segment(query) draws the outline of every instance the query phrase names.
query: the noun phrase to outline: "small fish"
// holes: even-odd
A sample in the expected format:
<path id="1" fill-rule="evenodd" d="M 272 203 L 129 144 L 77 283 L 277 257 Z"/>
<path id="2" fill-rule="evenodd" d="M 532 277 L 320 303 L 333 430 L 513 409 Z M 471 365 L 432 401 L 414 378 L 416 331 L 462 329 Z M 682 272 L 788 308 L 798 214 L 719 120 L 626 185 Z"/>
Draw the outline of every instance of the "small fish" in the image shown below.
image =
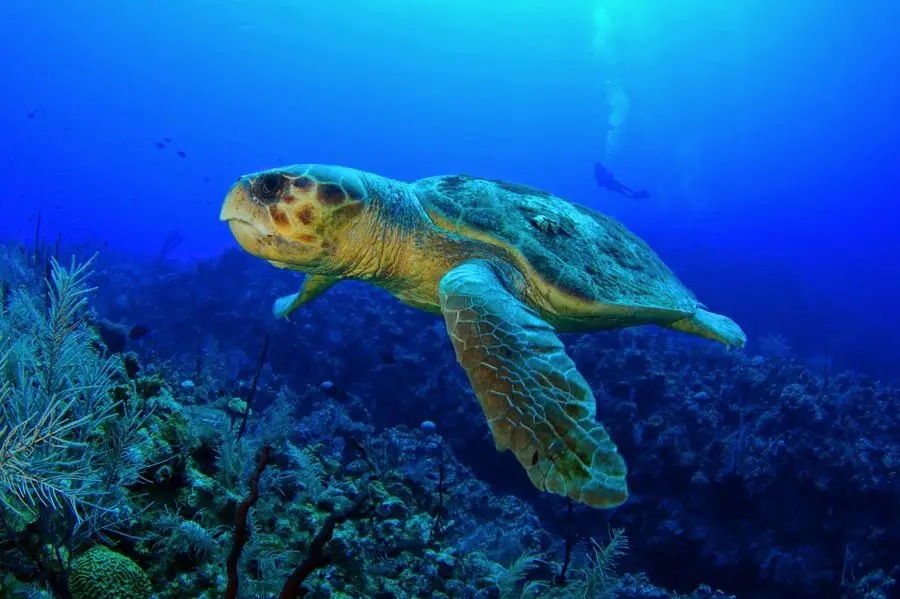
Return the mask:
<path id="1" fill-rule="evenodd" d="M 33 119 L 37 116 L 37 112 L 36 110 L 32 110 L 32 111 L 28 113 L 26 118 L 29 119 Z"/>
<path id="2" fill-rule="evenodd" d="M 178 151 L 177 154 L 179 157 L 184 158 L 186 157 L 186 155 L 184 151 Z"/>
<path id="3" fill-rule="evenodd" d="M 11 297 L 11 290 L 10 286 L 8 282 L 4 280 L 0 280 L 0 313 L 6 312 L 8 310 Z"/>
<path id="4" fill-rule="evenodd" d="M 385 364 L 395 364 L 395 357 L 392 350 L 384 350 L 380 352 L 381 361 Z"/>
<path id="5" fill-rule="evenodd" d="M 321 391 L 326 395 L 333 398 L 338 398 L 344 396 L 344 392 L 336 385 L 331 381 L 326 380 L 322 382 L 319 386 Z"/>
<path id="6" fill-rule="evenodd" d="M 109 353 L 114 354 L 124 352 L 127 344 L 127 330 L 123 327 L 104 318 L 102 318 L 93 324 L 101 341 Z"/>
<path id="7" fill-rule="evenodd" d="M 140 365 L 136 358 L 132 355 L 126 355 L 123 360 L 125 368 L 126 373 L 129 379 L 135 380 L 140 370 Z"/>
<path id="8" fill-rule="evenodd" d="M 142 338 L 151 332 L 151 328 L 145 325 L 136 325 L 130 329 L 128 336 L 130 340 L 137 340 Z"/>
<path id="9" fill-rule="evenodd" d="M 165 144 L 162 142 L 157 141 L 156 143 L 155 141 L 155 146 L 159 149 L 163 149 L 165 148 Z"/>
<path id="10" fill-rule="evenodd" d="M 172 141 L 172 139 L 168 137 L 166 137 L 165 139 L 164 137 L 164 142 L 167 143 L 171 143 Z"/>

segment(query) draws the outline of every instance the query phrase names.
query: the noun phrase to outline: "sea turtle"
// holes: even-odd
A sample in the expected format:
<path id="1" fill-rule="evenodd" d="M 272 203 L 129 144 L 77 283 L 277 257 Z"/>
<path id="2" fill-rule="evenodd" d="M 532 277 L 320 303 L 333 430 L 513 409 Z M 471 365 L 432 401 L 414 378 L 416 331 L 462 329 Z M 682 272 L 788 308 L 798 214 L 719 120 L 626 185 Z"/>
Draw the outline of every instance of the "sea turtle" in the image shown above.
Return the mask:
<path id="1" fill-rule="evenodd" d="M 407 183 L 346 167 L 306 164 L 269 170 L 240 177 L 228 193 L 220 214 L 243 249 L 279 267 L 307 273 L 299 293 L 275 301 L 274 313 L 282 318 L 323 293 L 340 280 L 353 279 L 374 283 L 408 305 L 443 316 L 453 346 L 487 418 L 498 450 L 512 450 L 535 486 L 595 507 L 614 507 L 627 500 L 626 465 L 604 427 L 595 420 L 595 399 L 589 386 L 565 352 L 557 333 L 655 324 L 741 347 L 746 339 L 738 325 L 726 317 L 707 311 L 643 241 L 611 218 L 548 193 L 520 184 L 463 175 L 438 176 Z"/>

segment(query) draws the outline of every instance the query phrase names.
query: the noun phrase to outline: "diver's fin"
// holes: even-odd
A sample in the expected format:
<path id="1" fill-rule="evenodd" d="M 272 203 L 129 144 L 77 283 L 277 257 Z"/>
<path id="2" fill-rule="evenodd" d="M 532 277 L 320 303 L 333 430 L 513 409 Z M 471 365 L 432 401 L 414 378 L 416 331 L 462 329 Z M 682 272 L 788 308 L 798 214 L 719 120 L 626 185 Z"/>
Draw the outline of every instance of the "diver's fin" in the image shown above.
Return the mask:
<path id="1" fill-rule="evenodd" d="M 339 279 L 322 275 L 311 274 L 306 276 L 299 292 L 285 296 L 276 299 L 273 306 L 273 313 L 276 318 L 286 318 L 294 311 L 302 306 L 318 297 L 333 286 Z"/>

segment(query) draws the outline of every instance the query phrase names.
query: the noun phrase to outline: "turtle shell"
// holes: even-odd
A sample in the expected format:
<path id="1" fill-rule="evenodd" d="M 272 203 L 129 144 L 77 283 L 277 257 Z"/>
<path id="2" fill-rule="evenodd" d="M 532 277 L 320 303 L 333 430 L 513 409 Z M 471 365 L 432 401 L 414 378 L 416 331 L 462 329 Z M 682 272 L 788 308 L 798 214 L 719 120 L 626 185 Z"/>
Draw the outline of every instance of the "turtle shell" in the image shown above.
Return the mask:
<path id="1" fill-rule="evenodd" d="M 489 236 L 502 244 L 516 249 L 542 279 L 557 290 L 580 300 L 648 312 L 671 312 L 674 318 L 695 313 L 699 306 L 694 294 L 685 287 L 645 242 L 612 218 L 549 193 L 523 185 L 462 175 L 428 177 L 415 182 L 413 186 L 426 210 L 441 224 L 463 235 L 476 233 Z"/>

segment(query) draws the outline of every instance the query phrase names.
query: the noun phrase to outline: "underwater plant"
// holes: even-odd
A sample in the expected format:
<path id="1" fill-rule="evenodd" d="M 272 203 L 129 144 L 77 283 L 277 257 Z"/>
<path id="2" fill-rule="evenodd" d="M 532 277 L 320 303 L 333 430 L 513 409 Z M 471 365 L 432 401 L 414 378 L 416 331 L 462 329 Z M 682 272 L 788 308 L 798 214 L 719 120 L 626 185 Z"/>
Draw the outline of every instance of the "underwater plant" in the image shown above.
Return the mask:
<path id="1" fill-rule="evenodd" d="M 0 563 L 14 571 L 24 568 L 34 568 L 47 585 L 64 593 L 70 558 L 88 539 L 107 539 L 133 512 L 123 487 L 133 482 L 144 462 L 126 419 L 116 420 L 119 403 L 113 397 L 114 382 L 123 369 L 121 358 L 104 355 L 86 318 L 86 301 L 92 290 L 87 284 L 90 262 L 63 267 L 53 260 L 44 296 L 22 287 L 13 291 L 10 302 L 0 314 L 0 542 L 13 548 L 0 558 Z"/>

